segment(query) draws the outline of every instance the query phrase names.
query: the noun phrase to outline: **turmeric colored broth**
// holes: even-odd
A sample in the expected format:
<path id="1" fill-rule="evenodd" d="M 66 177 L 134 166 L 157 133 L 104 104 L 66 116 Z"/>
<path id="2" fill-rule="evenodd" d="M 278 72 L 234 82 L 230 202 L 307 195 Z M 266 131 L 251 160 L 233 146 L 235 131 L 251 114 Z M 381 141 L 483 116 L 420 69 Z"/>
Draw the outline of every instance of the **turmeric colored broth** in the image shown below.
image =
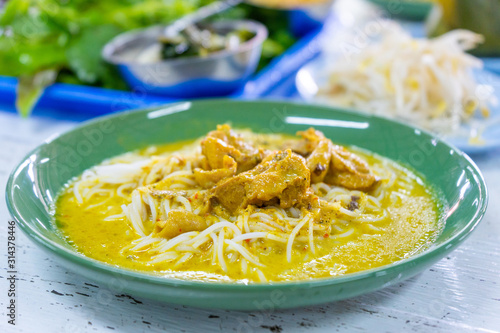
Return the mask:
<path id="1" fill-rule="evenodd" d="M 438 197 L 422 179 L 409 170 L 396 163 L 362 150 L 351 148 L 350 150 L 363 158 L 372 166 L 379 168 L 390 168 L 398 178 L 403 178 L 407 181 L 402 185 L 396 181 L 390 190 L 403 194 L 397 198 L 386 195 L 380 203 L 390 213 L 382 220 L 372 223 L 349 222 L 315 239 L 315 253 L 310 252 L 307 242 L 294 244 L 292 260 L 288 262 L 285 258 L 286 244 L 266 239 L 257 240 L 250 245 L 263 265 L 261 269 L 268 281 L 292 281 L 337 276 L 369 269 L 393 263 L 413 255 L 424 249 L 435 240 L 441 229 L 440 218 L 442 208 Z M 80 252 L 88 257 L 120 267 L 169 277 L 201 281 L 232 281 L 245 283 L 259 281 L 254 273 L 242 274 L 239 259 L 234 262 L 227 262 L 227 274 L 211 260 L 210 242 L 201 246 L 200 253 L 191 259 L 175 267 L 173 262 L 148 263 L 152 255 L 146 251 L 131 253 L 123 249 L 139 238 L 125 218 L 108 221 L 104 220 L 108 216 L 122 213 L 121 206 L 127 203 L 126 199 L 116 195 L 109 198 L 102 205 L 103 199 L 98 193 L 81 205 L 76 201 L 71 183 L 61 192 L 56 205 L 55 221 L 63 236 Z M 136 153 L 145 156 L 160 155 L 176 151 L 194 144 L 184 142 L 149 148 Z M 259 144 L 272 147 L 288 136 L 272 137 L 260 136 Z M 296 236 L 307 236 L 307 227 Z"/>

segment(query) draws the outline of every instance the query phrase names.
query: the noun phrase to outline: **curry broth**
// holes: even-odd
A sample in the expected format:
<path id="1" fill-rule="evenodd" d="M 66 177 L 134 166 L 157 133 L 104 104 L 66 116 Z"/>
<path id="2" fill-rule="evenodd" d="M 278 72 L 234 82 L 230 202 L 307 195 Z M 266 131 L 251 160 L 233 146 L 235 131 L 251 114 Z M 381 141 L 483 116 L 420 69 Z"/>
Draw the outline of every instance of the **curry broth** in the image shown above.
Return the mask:
<path id="1" fill-rule="evenodd" d="M 292 262 L 284 260 L 285 244 L 266 240 L 253 241 L 252 247 L 260 254 L 259 258 L 265 266 L 262 270 L 269 281 L 288 281 L 335 276 L 356 272 L 389 264 L 408 257 L 420 251 L 434 241 L 440 230 L 439 216 L 441 208 L 436 195 L 413 173 L 397 164 L 365 151 L 356 150 L 356 154 L 362 156 L 370 165 L 379 164 L 391 165 L 396 174 L 411 180 L 411 191 L 406 190 L 406 196 L 401 198 L 396 205 L 391 205 L 390 198 L 386 197 L 381 203 L 391 213 L 384 219 L 377 222 L 375 228 L 367 224 L 355 222 L 351 223 L 354 230 L 350 235 L 337 237 L 326 234 L 315 241 L 315 254 L 308 250 L 308 244 L 294 244 Z M 121 206 L 128 201 L 120 196 L 111 197 L 104 204 L 98 205 L 102 201 L 97 194 L 82 205 L 78 204 L 69 185 L 61 193 L 57 202 L 55 220 L 64 238 L 80 252 L 88 257 L 120 267 L 178 278 L 205 281 L 253 281 L 252 275 L 242 275 L 238 261 L 228 264 L 228 273 L 224 272 L 210 260 L 210 243 L 202 246 L 200 255 L 176 267 L 170 262 L 151 264 L 146 261 L 152 256 L 145 251 L 131 254 L 121 250 L 139 238 L 125 219 L 105 221 L 106 216 L 121 213 Z M 188 144 L 184 142 L 159 146 L 139 151 L 140 155 L 148 156 L 177 151 Z M 278 141 L 275 137 L 261 140 L 260 144 L 272 146 Z"/>

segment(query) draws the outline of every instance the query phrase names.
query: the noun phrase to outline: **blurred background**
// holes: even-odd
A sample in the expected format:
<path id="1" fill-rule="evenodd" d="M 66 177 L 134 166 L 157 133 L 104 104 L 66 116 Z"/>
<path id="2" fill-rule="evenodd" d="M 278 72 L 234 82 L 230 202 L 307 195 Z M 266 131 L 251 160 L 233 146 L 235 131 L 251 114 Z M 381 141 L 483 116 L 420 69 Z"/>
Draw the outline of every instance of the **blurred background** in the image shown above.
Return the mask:
<path id="1" fill-rule="evenodd" d="M 11 0 L 1 2 L 0 23 L 0 109 L 4 112 L 76 121 L 80 121 L 110 113 L 196 98 L 285 99 L 306 103 L 319 103 L 392 117 L 418 125 L 446 137 L 469 153 L 500 146 L 496 88 L 500 82 L 496 73 L 500 72 L 500 0 L 293 0 L 289 1 L 255 0 L 119 0 L 97 1 L 69 0 Z"/>

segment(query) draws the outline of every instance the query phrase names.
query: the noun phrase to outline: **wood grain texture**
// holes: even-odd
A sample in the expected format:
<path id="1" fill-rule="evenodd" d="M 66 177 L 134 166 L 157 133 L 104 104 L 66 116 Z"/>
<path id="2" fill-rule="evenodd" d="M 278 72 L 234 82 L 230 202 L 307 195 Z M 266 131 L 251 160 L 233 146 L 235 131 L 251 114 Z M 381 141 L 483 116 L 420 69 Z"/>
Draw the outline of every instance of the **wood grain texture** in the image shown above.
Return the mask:
<path id="1" fill-rule="evenodd" d="M 109 285 L 98 285 L 66 270 L 30 241 L 18 230 L 17 234 L 18 298 L 18 324 L 14 327 L 7 324 L 6 313 L 7 291 L 6 268 L 6 241 L 7 221 L 11 218 L 6 210 L 4 190 L 9 173 L 25 154 L 49 136 L 74 127 L 74 123 L 35 118 L 23 120 L 12 114 L 0 112 L 0 249 L 1 253 L 0 290 L 0 332 L 165 332 L 398 332 L 402 331 L 415 332 L 500 332 L 500 195 L 500 150 L 474 158 L 486 178 L 490 193 L 490 204 L 484 219 L 469 239 L 455 251 L 428 270 L 409 280 L 383 290 L 344 301 L 300 309 L 260 312 L 205 310 L 166 304 L 124 294 L 116 281 L 110 281 Z"/>

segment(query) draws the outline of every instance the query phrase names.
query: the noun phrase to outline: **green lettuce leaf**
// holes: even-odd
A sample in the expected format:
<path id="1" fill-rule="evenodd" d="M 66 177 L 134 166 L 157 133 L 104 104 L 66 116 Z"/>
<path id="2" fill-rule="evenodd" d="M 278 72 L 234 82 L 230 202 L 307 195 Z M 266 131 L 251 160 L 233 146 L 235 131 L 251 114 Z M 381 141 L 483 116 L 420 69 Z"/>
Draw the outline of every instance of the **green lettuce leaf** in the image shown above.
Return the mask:
<path id="1" fill-rule="evenodd" d="M 28 117 L 31 113 L 34 107 L 43 93 L 44 89 L 48 86 L 54 83 L 57 75 L 57 70 L 53 69 L 49 69 L 40 72 L 34 75 L 23 75 L 18 78 L 17 92 L 16 107 L 21 116 Z"/>
<path id="2" fill-rule="evenodd" d="M 101 55 L 101 51 L 105 44 L 115 36 L 123 31 L 116 26 L 110 25 L 97 26 L 89 27 L 82 31 L 79 37 L 72 42 L 66 52 L 67 59 L 69 68 L 74 72 L 79 80 L 88 84 L 95 84 L 108 75 L 109 68 L 102 59 Z"/>

